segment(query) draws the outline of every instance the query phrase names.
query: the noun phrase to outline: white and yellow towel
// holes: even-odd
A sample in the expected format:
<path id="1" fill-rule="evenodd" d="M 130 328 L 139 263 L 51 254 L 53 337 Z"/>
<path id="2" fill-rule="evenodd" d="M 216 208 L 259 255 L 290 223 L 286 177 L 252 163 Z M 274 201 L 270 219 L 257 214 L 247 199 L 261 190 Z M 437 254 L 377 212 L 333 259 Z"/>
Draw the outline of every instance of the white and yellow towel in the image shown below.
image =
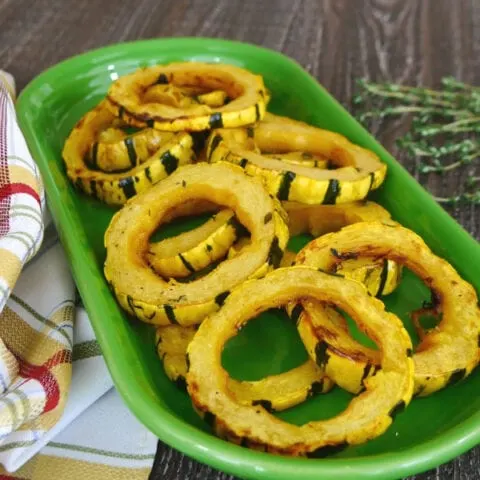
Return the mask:
<path id="1" fill-rule="evenodd" d="M 0 70 L 0 465 L 0 478 L 16 478 L 41 480 L 62 479 L 147 479 L 153 462 L 157 440 L 128 411 L 115 390 L 84 309 L 75 302 L 75 286 L 54 228 L 47 215 L 41 178 L 16 122 L 13 98 L 15 92 L 12 78 Z"/>

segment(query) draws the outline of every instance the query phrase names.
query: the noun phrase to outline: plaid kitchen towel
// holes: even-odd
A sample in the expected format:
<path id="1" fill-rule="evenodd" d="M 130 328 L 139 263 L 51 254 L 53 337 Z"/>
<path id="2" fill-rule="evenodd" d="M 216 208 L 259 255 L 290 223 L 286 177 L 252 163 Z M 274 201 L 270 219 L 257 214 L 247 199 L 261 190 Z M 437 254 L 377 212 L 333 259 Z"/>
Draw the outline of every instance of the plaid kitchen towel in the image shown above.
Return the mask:
<path id="1" fill-rule="evenodd" d="M 156 438 L 134 418 L 123 404 L 115 390 L 84 309 L 75 305 L 75 288 L 64 253 L 45 207 L 44 195 L 40 175 L 17 125 L 13 101 L 14 85 L 11 77 L 0 71 L 0 465 L 0 478 L 46 479 L 144 479 L 148 477 L 156 450 Z"/>

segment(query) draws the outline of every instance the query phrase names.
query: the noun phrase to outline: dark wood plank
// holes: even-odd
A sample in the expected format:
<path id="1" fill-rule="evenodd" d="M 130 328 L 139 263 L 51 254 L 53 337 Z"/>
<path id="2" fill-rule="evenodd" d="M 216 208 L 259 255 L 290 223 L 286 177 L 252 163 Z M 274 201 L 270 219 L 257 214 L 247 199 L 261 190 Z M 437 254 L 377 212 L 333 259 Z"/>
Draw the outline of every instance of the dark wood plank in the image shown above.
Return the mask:
<path id="1" fill-rule="evenodd" d="M 473 84 L 480 84 L 480 3 L 476 0 L 324 0 L 280 0 L 265 2 L 253 0 L 137 0 L 0 0 L 0 66 L 15 74 L 20 89 L 40 72 L 59 61 L 86 50 L 117 42 L 145 38 L 177 36 L 206 36 L 247 41 L 281 51 L 298 61 L 348 108 L 355 89 L 355 79 L 362 77 L 377 81 L 385 80 L 416 85 L 438 86 L 442 77 L 448 75 Z M 225 480 L 233 478 L 191 460 L 161 443 L 151 478 L 166 480 Z M 444 466 L 413 478 L 424 480 L 480 478 L 480 446 Z M 387 148 L 412 172 L 415 160 L 398 151 L 394 144 L 394 139 L 409 128 L 406 120 L 373 123 L 371 130 Z M 431 176 L 417 178 L 434 193 L 448 196 L 459 190 L 467 171 L 445 177 Z M 480 239 L 480 211 L 478 207 L 468 206 L 447 210 L 473 235 Z"/>

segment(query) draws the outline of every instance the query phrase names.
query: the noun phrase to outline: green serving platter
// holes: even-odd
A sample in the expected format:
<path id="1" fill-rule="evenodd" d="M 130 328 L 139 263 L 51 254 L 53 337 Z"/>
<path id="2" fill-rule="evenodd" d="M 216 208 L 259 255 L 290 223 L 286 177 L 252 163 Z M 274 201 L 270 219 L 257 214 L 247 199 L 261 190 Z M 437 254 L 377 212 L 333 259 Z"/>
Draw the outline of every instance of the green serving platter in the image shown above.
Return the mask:
<path id="1" fill-rule="evenodd" d="M 37 77 L 23 91 L 17 103 L 18 118 L 32 153 L 43 175 L 51 211 L 78 287 L 117 389 L 133 413 L 164 442 L 198 460 L 243 478 L 254 479 L 390 479 L 421 472 L 451 459 L 480 443 L 480 373 L 478 369 L 467 379 L 427 398 L 415 399 L 382 436 L 365 444 L 353 447 L 326 459 L 306 459 L 279 457 L 230 444 L 213 436 L 209 428 L 193 411 L 188 395 L 168 380 L 156 355 L 153 328 L 132 319 L 120 309 L 109 290 L 102 271 L 105 254 L 103 235 L 114 210 L 76 192 L 66 177 L 61 155 L 63 144 L 73 125 L 104 96 L 111 82 L 139 67 L 186 60 L 231 63 L 261 74 L 272 93 L 271 111 L 305 121 L 344 134 L 352 141 L 376 152 L 388 166 L 387 181 L 372 197 L 388 209 L 396 220 L 421 235 L 432 250 L 452 263 L 462 276 L 480 290 L 480 249 L 478 243 L 450 217 L 387 151 L 358 123 L 299 65 L 281 54 L 249 44 L 203 38 L 179 38 L 142 41 L 116 45 L 89 52 L 60 63 Z M 288 370 L 308 358 L 294 327 L 281 311 L 268 311 L 253 321 L 225 346 L 223 365 L 235 378 L 251 380 Z M 349 394 L 336 387 L 330 394 L 317 396 L 277 416 L 296 424 L 329 417 L 343 411 L 351 398 Z M 429 298 L 428 289 L 408 270 L 398 290 L 385 299 L 387 307 L 402 318 L 414 341 L 418 342 L 407 313 Z M 192 222 L 173 224 L 168 230 L 172 235 L 191 226 Z M 309 238 L 304 237 L 291 240 L 292 249 L 301 247 Z"/>

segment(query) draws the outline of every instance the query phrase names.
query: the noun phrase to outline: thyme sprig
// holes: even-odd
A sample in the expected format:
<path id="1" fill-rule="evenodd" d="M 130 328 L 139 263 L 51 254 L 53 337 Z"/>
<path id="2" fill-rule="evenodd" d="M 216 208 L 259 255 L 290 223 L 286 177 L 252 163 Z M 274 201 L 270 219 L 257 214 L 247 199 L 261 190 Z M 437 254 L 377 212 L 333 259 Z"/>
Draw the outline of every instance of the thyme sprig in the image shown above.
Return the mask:
<path id="1" fill-rule="evenodd" d="M 412 115 L 411 129 L 407 134 L 397 140 L 397 145 L 411 156 L 417 158 L 416 171 L 420 174 L 446 174 L 466 165 L 470 168 L 462 193 L 447 197 L 436 197 L 437 201 L 447 204 L 471 203 L 480 204 L 480 177 L 474 174 L 480 159 L 480 87 L 469 85 L 447 76 L 442 81 L 442 88 L 438 90 L 422 87 L 416 87 L 385 83 L 371 83 L 364 79 L 358 80 L 359 92 L 353 99 L 357 118 L 368 126 L 369 120 L 406 115 Z"/>

